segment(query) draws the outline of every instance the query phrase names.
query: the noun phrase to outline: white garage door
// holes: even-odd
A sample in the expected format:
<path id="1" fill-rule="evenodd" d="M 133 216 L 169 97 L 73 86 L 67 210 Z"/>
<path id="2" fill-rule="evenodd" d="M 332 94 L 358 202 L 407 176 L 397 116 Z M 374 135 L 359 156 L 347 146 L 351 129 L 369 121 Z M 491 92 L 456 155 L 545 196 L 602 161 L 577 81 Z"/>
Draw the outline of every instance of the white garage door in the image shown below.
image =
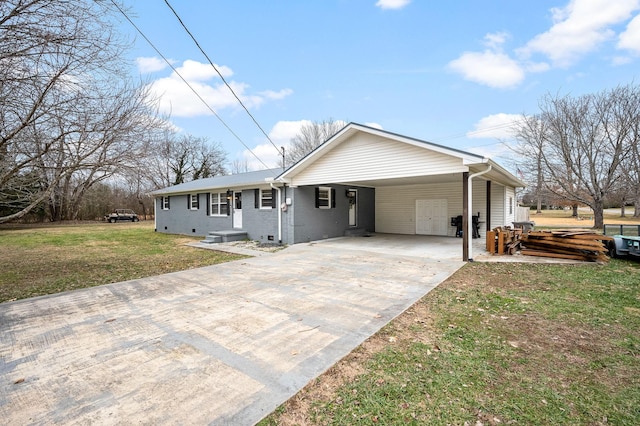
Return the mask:
<path id="1" fill-rule="evenodd" d="M 438 199 L 436 200 L 416 200 L 416 234 L 427 235 L 439 235 L 446 236 L 447 234 L 449 223 L 447 213 L 447 199 Z"/>

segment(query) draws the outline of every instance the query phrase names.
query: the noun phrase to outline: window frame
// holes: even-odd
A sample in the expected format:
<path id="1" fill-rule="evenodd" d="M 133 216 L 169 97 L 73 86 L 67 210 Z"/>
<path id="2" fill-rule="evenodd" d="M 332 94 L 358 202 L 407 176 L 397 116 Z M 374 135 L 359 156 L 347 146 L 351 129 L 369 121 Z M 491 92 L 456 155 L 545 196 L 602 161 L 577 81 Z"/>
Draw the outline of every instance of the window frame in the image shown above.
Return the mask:
<path id="1" fill-rule="evenodd" d="M 188 195 L 189 199 L 189 210 L 198 210 L 199 208 L 199 194 L 195 193 L 197 194 L 190 194 Z"/>
<path id="2" fill-rule="evenodd" d="M 228 207 L 227 192 L 211 192 L 209 198 L 209 216 L 218 217 L 224 217 L 228 216 Z M 214 212 L 214 205 L 216 208 L 217 212 Z M 224 213 L 222 207 L 222 206 L 225 206 Z"/>
<path id="3" fill-rule="evenodd" d="M 260 189 L 259 194 L 259 208 L 262 209 L 270 209 L 274 208 L 274 202 L 273 191 L 270 187 L 269 189 Z M 269 199 L 269 203 L 267 205 L 263 202 Z M 267 197 L 264 196 L 267 195 Z"/>
<path id="4" fill-rule="evenodd" d="M 332 187 L 320 186 L 318 187 L 317 204 L 317 208 L 322 209 L 332 209 Z M 328 193 L 326 197 L 322 197 L 321 194 L 324 192 Z M 326 202 L 326 205 L 323 203 Z"/>
<path id="5" fill-rule="evenodd" d="M 162 196 L 161 199 L 161 209 L 164 210 L 170 210 L 170 203 L 169 196 Z"/>

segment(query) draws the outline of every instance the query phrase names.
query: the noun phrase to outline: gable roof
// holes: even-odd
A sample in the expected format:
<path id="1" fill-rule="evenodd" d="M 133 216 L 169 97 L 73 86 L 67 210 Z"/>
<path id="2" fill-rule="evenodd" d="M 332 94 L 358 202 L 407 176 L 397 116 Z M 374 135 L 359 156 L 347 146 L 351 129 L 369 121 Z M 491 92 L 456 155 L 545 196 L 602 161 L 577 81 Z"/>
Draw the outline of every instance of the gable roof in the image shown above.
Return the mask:
<path id="1" fill-rule="evenodd" d="M 266 184 L 267 180 L 275 178 L 283 170 L 279 168 L 277 169 L 270 169 L 215 177 L 200 179 L 172 186 L 154 191 L 149 194 L 154 195 L 169 195 L 208 192 L 212 190 L 224 190 L 242 187 L 260 186 Z"/>
<path id="2" fill-rule="evenodd" d="M 521 187 L 525 184 L 492 160 L 483 156 L 356 123 L 349 123 L 338 132 L 276 178 L 282 182 L 309 184 L 309 178 L 300 178 L 310 173 L 324 180 L 327 174 L 334 176 L 341 175 L 344 183 L 349 182 L 363 185 L 368 181 L 374 186 L 387 178 L 389 183 L 402 177 L 404 183 L 415 182 L 418 178 L 430 175 L 430 179 L 448 174 L 450 179 L 452 175 L 466 171 L 472 173 L 484 170 L 491 164 L 492 170 L 486 177 L 515 187 Z M 328 157 L 339 164 L 341 160 L 337 153 L 346 154 L 350 159 L 335 167 L 341 170 L 326 171 L 325 176 L 318 172 L 318 167 L 328 169 Z M 377 143 L 377 148 L 370 144 L 365 147 L 361 142 L 357 148 L 353 146 L 348 153 L 340 146 L 349 141 L 352 146 L 357 141 L 366 140 Z M 355 173 L 342 173 L 345 168 L 358 169 L 361 176 L 355 177 Z M 430 156 L 439 167 L 437 171 L 425 156 Z M 406 162 L 399 161 L 404 154 Z M 370 166 L 364 165 L 370 161 L 374 164 Z"/>

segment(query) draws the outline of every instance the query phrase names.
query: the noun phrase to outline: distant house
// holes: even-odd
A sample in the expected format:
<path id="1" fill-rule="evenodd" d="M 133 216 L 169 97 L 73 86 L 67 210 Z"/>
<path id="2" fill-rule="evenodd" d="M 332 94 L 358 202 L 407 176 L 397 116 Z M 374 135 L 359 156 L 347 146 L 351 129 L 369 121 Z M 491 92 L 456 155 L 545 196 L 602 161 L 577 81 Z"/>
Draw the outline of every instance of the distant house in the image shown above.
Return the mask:
<path id="1" fill-rule="evenodd" d="M 509 225 L 515 220 L 515 188 L 525 184 L 496 163 L 485 157 L 354 123 L 350 123 L 303 159 L 285 171 L 274 169 L 198 180 L 155 191 L 156 231 L 204 236 L 216 231 L 221 237 L 237 235 L 262 242 L 271 241 L 292 244 L 367 232 L 421 235 L 456 236 L 456 227 L 452 225 L 452 219 L 462 215 L 467 230 L 472 220 L 480 223 L 480 235 L 498 226 Z M 463 255 L 469 240 L 467 231 L 463 236 Z"/>

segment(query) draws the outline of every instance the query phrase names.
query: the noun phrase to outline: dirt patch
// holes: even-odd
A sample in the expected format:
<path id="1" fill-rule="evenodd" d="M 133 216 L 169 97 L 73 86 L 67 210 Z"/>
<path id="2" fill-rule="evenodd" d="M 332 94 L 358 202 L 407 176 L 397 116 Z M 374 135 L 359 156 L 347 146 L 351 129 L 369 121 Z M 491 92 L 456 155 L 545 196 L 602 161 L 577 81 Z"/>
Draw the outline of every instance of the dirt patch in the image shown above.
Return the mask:
<path id="1" fill-rule="evenodd" d="M 244 241 L 236 241 L 225 243 L 224 244 L 236 247 L 265 252 L 276 252 L 286 248 L 286 245 L 283 245 L 275 243 L 264 243 L 257 241 L 250 240 Z"/>

